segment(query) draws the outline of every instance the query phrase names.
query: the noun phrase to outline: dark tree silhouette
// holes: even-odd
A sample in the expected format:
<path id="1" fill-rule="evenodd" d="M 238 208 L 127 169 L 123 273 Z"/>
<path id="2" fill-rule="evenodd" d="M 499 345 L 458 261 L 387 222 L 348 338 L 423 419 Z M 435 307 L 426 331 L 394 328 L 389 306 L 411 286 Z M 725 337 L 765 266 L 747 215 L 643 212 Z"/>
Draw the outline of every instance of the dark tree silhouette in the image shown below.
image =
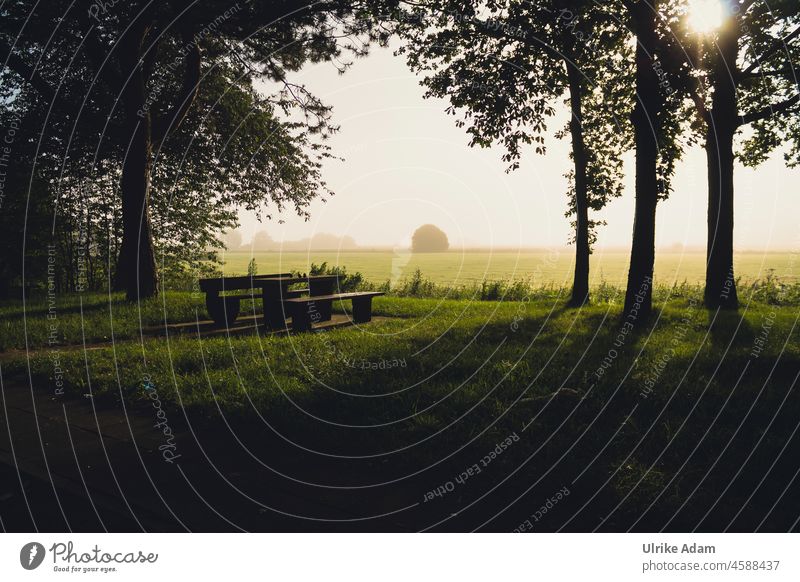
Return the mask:
<path id="1" fill-rule="evenodd" d="M 785 157 L 791 166 L 800 162 L 800 29 L 800 3 L 739 0 L 728 3 L 720 28 L 703 36 L 691 30 L 684 19 L 676 19 L 674 29 L 676 42 L 670 50 L 671 67 L 683 82 L 682 87 L 692 99 L 698 120 L 697 129 L 706 150 L 708 165 L 708 216 L 706 281 L 704 297 L 707 307 L 734 309 L 739 306 L 733 264 L 735 135 L 746 126 L 753 131 L 738 151 L 738 159 L 746 165 L 754 166 L 764 161 L 773 150 L 788 141 L 793 147 Z"/>
<path id="2" fill-rule="evenodd" d="M 657 13 L 647 2 L 639 1 L 630 6 L 631 23 L 637 39 L 635 62 L 636 66 L 636 102 L 632 118 L 636 151 L 635 172 L 635 211 L 629 270 L 623 311 L 628 314 L 637 310 L 640 318 L 648 316 L 651 310 L 655 252 L 655 225 L 658 190 L 657 166 L 658 162 L 658 135 L 661 131 L 660 122 L 663 103 L 658 76 L 653 65 L 658 42 L 656 29 Z"/>
<path id="3" fill-rule="evenodd" d="M 190 112 L 203 82 L 204 51 L 209 44 L 225 45 L 229 49 L 219 58 L 237 62 L 243 72 L 231 81 L 249 87 L 256 77 L 271 80 L 283 88 L 270 105 L 288 114 L 292 108 L 304 114 L 308 133 L 324 133 L 329 130 L 329 110 L 303 88 L 287 81 L 287 74 L 307 63 L 339 58 L 345 50 L 360 55 L 369 40 L 386 36 L 375 28 L 364 3 L 353 1 L 309 2 L 294 0 L 232 4 L 221 0 L 148 2 L 144 0 L 105 4 L 87 1 L 55 0 L 37 5 L 34 11 L 28 1 L 5 2 L 0 27 L 0 45 L 7 68 L 45 101 L 70 114 L 71 128 L 91 136 L 112 134 L 116 147 L 105 150 L 121 163 L 122 240 L 117 269 L 119 287 L 124 288 L 130 300 L 155 295 L 158 285 L 150 212 L 150 198 L 154 157 L 168 136 L 178 128 Z M 303 187 L 297 201 L 302 207 L 307 191 Z M 166 82 L 154 74 L 158 71 L 168 71 Z M 177 78 L 177 91 L 165 90 Z M 67 144 L 72 138 L 71 132 L 65 132 Z"/>
<path id="4" fill-rule="evenodd" d="M 635 200 L 634 221 L 629 270 L 624 305 L 624 317 L 635 312 L 637 319 L 645 319 L 651 314 L 655 251 L 656 208 L 659 200 L 668 195 L 675 164 L 681 152 L 677 144 L 680 126 L 678 93 L 665 77 L 663 60 L 664 38 L 668 33 L 662 12 L 674 7 L 667 1 L 631 0 L 625 2 L 628 18 L 636 39 L 635 64 L 636 101 L 631 118 L 633 126 L 636 155 L 635 168 Z"/>
<path id="5" fill-rule="evenodd" d="M 449 242 L 446 233 L 434 225 L 430 224 L 426 224 L 416 229 L 412 236 L 412 251 L 416 253 L 439 252 L 443 252 L 449 250 Z"/>

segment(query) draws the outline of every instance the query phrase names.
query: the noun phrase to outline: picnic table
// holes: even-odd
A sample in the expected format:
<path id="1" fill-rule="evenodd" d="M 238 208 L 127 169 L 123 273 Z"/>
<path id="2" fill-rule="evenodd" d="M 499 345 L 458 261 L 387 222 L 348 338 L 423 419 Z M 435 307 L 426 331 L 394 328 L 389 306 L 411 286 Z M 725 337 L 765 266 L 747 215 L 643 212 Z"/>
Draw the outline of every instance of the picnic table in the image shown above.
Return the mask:
<path id="1" fill-rule="evenodd" d="M 200 289 L 206 293 L 206 305 L 209 315 L 218 326 L 230 327 L 238 317 L 241 299 L 261 297 L 263 308 L 263 321 L 266 328 L 276 330 L 285 328 L 287 316 L 292 317 L 292 326 L 295 331 L 305 331 L 311 329 L 313 323 L 330 321 L 332 316 L 332 305 L 334 300 L 350 300 L 353 304 L 353 318 L 358 324 L 371 320 L 371 298 L 384 293 L 376 292 L 335 293 L 339 288 L 339 275 L 297 276 L 288 273 L 200 279 Z M 299 284 L 306 284 L 308 287 L 289 289 Z"/>

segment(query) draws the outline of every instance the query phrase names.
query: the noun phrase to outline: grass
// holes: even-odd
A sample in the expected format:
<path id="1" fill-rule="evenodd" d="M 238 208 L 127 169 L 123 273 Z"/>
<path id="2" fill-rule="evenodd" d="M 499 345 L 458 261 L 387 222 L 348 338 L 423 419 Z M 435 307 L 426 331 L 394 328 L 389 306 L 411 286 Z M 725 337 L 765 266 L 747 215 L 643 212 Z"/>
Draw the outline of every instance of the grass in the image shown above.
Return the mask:
<path id="1" fill-rule="evenodd" d="M 94 350 L 88 354 L 95 393 L 137 393 L 145 371 L 185 405 L 209 406 L 213 398 L 207 380 L 210 376 L 217 400 L 232 409 L 247 408 L 251 397 L 273 408 L 284 401 L 284 395 L 313 396 L 318 381 L 358 395 L 387 394 L 453 360 L 426 388 L 424 399 L 447 391 L 448 382 L 462 379 L 481 365 L 480 372 L 472 378 L 468 392 L 480 394 L 501 379 L 515 392 L 520 382 L 536 374 L 537 380 L 528 390 L 533 394 L 548 394 L 565 381 L 569 387 L 585 392 L 593 382 L 594 375 L 615 340 L 619 328 L 618 308 L 606 304 L 570 311 L 542 300 L 524 304 L 400 298 L 377 298 L 375 315 L 394 316 L 393 320 L 373 323 L 362 332 L 351 329 L 293 336 L 148 339 L 143 344 L 126 342 L 115 345 L 116 365 L 113 361 L 111 348 Z M 644 329 L 613 363 L 613 371 L 604 374 L 601 385 L 613 386 L 625 377 L 627 385 L 640 387 L 646 375 L 666 353 L 671 356 L 660 376 L 661 385 L 677 380 L 672 372 L 683 369 L 692 358 L 697 357 L 693 374 L 709 379 L 720 361 L 749 361 L 751 369 L 771 366 L 778 360 L 788 363 L 798 360 L 797 330 L 792 330 L 797 308 L 752 304 L 741 317 L 722 313 L 709 332 L 709 314 L 697 306 L 691 309 L 685 299 L 675 299 L 665 306 L 658 321 Z M 336 408 L 342 422 L 379 422 L 395 415 L 395 407 L 355 407 L 339 402 Z M 353 374 L 353 363 L 400 360 L 407 362 L 401 373 L 388 374 L 379 387 L 368 375 Z M 89 389 L 82 375 L 84 352 L 62 356 L 72 392 L 82 393 Z M 773 311 L 776 319 L 770 330 L 767 348 L 756 358 L 748 357 L 759 330 Z M 34 374 L 45 384 L 50 373 L 48 357 L 43 353 L 33 359 Z M 418 408 L 420 395 L 407 393 L 397 397 L 397 407 L 407 410 L 414 401 Z M 719 369 L 713 380 L 725 384 L 735 372 Z M 117 383 L 114 365 L 130 372 L 121 387 Z M 692 316 L 686 332 L 679 335 L 679 326 L 688 314 Z M 276 386 L 262 387 L 264 376 L 272 377 Z M 542 366 L 552 353 L 555 357 L 546 367 Z M 582 364 L 573 370 L 578 356 L 582 356 Z M 421 351 L 435 341 L 436 349 Z M 652 401 L 668 391 L 658 390 Z"/>
<path id="2" fill-rule="evenodd" d="M 147 339 L 142 342 L 119 342 L 112 348 L 59 353 L 67 392 L 106 400 L 144 401 L 153 385 L 165 406 L 181 408 L 211 419 L 221 412 L 231 418 L 262 418 L 301 444 L 336 455 L 345 445 L 363 456 L 413 446 L 414 454 L 396 460 L 405 470 L 436 460 L 466 444 L 480 451 L 513 433 L 527 435 L 524 445 L 510 448 L 496 463 L 497 468 L 547 467 L 569 452 L 558 473 L 565 480 L 590 467 L 587 477 L 605 483 L 612 504 L 621 503 L 607 527 L 626 527 L 657 501 L 657 511 L 683 525 L 703 514 L 725 488 L 721 523 L 743 507 L 744 518 L 767 514 L 774 497 L 770 492 L 788 483 L 785 446 L 793 444 L 800 403 L 794 383 L 800 370 L 800 343 L 796 326 L 798 307 L 793 295 L 773 282 L 749 288 L 750 302 L 738 313 L 709 313 L 699 303 L 699 287 L 659 288 L 660 313 L 655 321 L 637 324 L 631 334 L 621 334 L 620 291 L 610 287 L 595 294 L 602 298 L 579 310 L 567 309 L 552 287 L 525 301 L 480 301 L 392 296 L 375 300 L 375 314 L 392 317 L 363 328 L 287 336 Z M 190 294 L 170 294 L 143 307 L 141 321 L 154 324 L 167 319 L 193 319 L 200 300 Z M 40 390 L 53 390 L 53 359 L 46 349 L 30 358 L 34 384 Z M 82 331 L 105 338 L 111 328 L 101 326 L 109 307 L 98 298 L 83 301 L 84 314 L 93 314 Z M 139 311 L 114 302 L 115 337 L 137 337 Z M 23 372 L 25 361 L 14 358 L 3 365 L 6 373 Z M 755 499 L 745 499 L 764 474 L 770 477 Z M 61 326 L 77 335 L 77 324 L 64 313 Z M 436 285 L 419 283 L 416 291 L 436 294 Z M 79 318 L 73 297 L 60 305 Z M 733 480 L 734 470 L 745 465 L 748 470 Z M 789 509 L 798 510 L 796 496 Z"/>
<path id="3" fill-rule="evenodd" d="M 622 290 L 607 283 L 594 288 L 592 304 L 579 309 L 566 309 L 567 289 L 518 282 L 484 282 L 452 287 L 435 283 L 418 272 L 389 289 L 390 296 L 375 298 L 374 313 L 384 317 L 364 327 L 286 336 L 141 337 L 140 329 L 205 317 L 202 295 L 172 291 L 136 307 L 116 295 L 57 296 L 57 344 L 48 346 L 48 300 L 0 305 L 4 376 L 12 378 L 30 369 L 36 389 L 52 394 L 59 380 L 70 395 L 94 397 L 97 402 L 145 404 L 153 387 L 166 408 L 181 409 L 208 422 L 212 434 L 220 414 L 258 428 L 262 421 L 300 445 L 329 454 L 381 455 L 384 451 L 407 451 L 392 457 L 392 471 L 402 472 L 441 462 L 443 455 L 481 455 L 512 433 L 526 436 L 493 463 L 494 484 L 505 475 L 551 475 L 547 486 L 561 487 L 579 476 L 588 487 L 571 498 L 606 504 L 596 511 L 609 516 L 606 528 L 646 527 L 653 514 L 675 527 L 721 529 L 738 513 L 745 529 L 754 527 L 764 515 L 799 515 L 800 499 L 788 496 L 775 514 L 772 503 L 792 481 L 798 449 L 795 436 L 800 407 L 795 384 L 800 370 L 800 340 L 797 326 L 800 286 L 781 284 L 774 276 L 740 288 L 741 311 L 714 313 L 702 308 L 700 286 L 687 284 L 656 287 L 657 317 L 623 332 Z M 67 350 L 67 345 L 111 341 L 113 328 L 114 346 Z M 13 351 L 26 345 L 34 350 L 27 355 Z"/>
<path id="4" fill-rule="evenodd" d="M 198 292 L 168 291 L 159 296 L 136 304 L 125 301 L 122 293 L 99 293 L 34 295 L 24 305 L 17 301 L 0 301 L 0 353 L 12 350 L 33 350 L 56 346 L 72 346 L 135 339 L 167 324 L 190 322 L 207 319 L 203 293 Z M 360 272 L 352 273 L 341 267 L 333 267 L 323 264 L 324 272 L 339 274 L 347 289 L 380 290 L 394 297 L 431 298 L 444 300 L 562 303 L 569 297 L 569 289 L 552 284 L 540 285 L 524 280 L 487 280 L 447 285 L 425 277 L 419 269 L 392 285 L 387 282 L 378 284 L 364 278 Z M 737 283 L 743 303 L 750 301 L 780 305 L 800 305 L 800 284 L 783 282 L 771 273 L 764 278 L 746 284 L 741 278 Z M 658 304 L 677 297 L 699 296 L 703 291 L 699 285 L 685 283 L 655 286 L 654 299 Z M 621 301 L 623 290 L 604 281 L 592 288 L 592 304 L 602 306 L 614 305 Z M 261 301 L 242 302 L 242 314 L 261 313 Z"/>
<path id="5" fill-rule="evenodd" d="M 33 349 L 54 345 L 65 345 L 131 339 L 138 337 L 142 328 L 163 325 L 165 321 L 172 322 L 193 321 L 199 309 L 202 317 L 206 317 L 203 295 L 183 292 L 168 292 L 159 297 L 137 304 L 126 302 L 122 293 L 56 294 L 51 302 L 46 295 L 33 296 L 24 306 L 17 301 L 7 301 L 0 303 L 0 351 L 15 349 Z"/>

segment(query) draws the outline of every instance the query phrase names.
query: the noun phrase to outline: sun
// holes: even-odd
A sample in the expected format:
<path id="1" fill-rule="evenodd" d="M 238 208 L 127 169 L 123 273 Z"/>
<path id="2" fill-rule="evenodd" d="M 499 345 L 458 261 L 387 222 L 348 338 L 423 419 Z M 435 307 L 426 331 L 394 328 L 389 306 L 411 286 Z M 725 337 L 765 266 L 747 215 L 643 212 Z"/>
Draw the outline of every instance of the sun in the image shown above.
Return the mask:
<path id="1" fill-rule="evenodd" d="M 688 17 L 689 26 L 695 31 L 699 33 L 709 33 L 716 29 L 722 24 L 723 14 L 722 5 L 720 0 L 689 0 Z"/>

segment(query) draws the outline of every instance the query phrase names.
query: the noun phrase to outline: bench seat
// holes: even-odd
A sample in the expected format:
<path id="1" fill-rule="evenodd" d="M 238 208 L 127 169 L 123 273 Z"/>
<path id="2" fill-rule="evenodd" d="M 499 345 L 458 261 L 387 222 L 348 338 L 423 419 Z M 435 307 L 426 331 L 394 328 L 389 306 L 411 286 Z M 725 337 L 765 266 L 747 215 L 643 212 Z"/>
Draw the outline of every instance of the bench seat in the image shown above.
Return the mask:
<path id="1" fill-rule="evenodd" d="M 299 297 L 286 299 L 284 303 L 292 319 L 292 331 L 307 331 L 311 329 L 312 323 L 326 319 L 323 314 L 329 311 L 333 300 L 350 300 L 352 304 L 352 315 L 354 323 L 365 323 L 371 321 L 372 313 L 372 297 L 384 295 L 384 292 L 349 292 L 336 294 Z M 320 308 L 316 309 L 315 303 L 321 303 Z"/>
<path id="2" fill-rule="evenodd" d="M 216 325 L 222 327 L 228 327 L 235 322 L 240 312 L 242 299 L 261 299 L 261 290 L 254 294 L 255 289 L 246 289 L 236 293 L 223 295 L 206 294 L 206 305 L 209 315 Z M 288 299 L 300 297 L 305 294 L 309 293 L 309 288 L 301 289 L 291 290 L 284 293 L 284 297 Z"/>

